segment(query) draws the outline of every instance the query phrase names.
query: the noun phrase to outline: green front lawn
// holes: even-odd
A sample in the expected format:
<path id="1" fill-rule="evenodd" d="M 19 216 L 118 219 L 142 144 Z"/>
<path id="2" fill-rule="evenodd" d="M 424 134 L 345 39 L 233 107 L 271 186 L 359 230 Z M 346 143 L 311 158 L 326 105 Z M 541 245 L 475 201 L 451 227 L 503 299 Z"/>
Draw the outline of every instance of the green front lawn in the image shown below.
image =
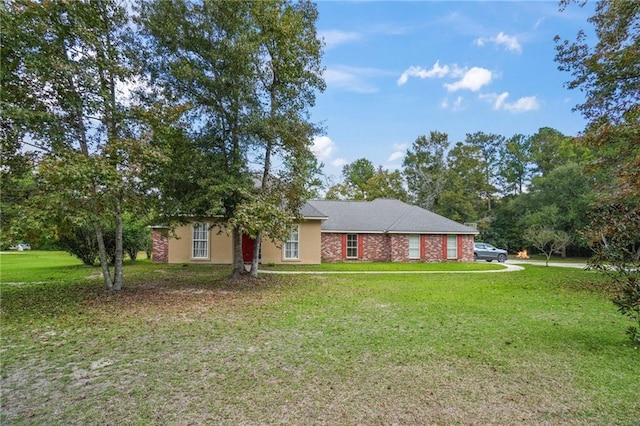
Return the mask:
<path id="1" fill-rule="evenodd" d="M 255 282 L 228 281 L 229 267 L 197 265 L 157 265 L 144 260 L 126 265 L 126 288 L 119 295 L 104 292 L 96 269 L 68 265 L 68 278 L 38 279 L 31 271 L 39 262 L 33 258 L 22 275 L 1 283 L 1 424 L 545 424 L 637 424 L 640 407 L 640 349 L 632 348 L 624 331 L 627 324 L 609 300 L 610 294 L 595 272 L 527 265 L 521 272 L 491 274 L 263 276 Z M 2 272 L 12 270 L 4 255 L 0 255 Z"/>
<path id="2" fill-rule="evenodd" d="M 501 270 L 506 268 L 495 262 L 490 263 L 485 261 L 477 262 L 447 262 L 435 263 L 413 262 L 408 263 L 390 262 L 350 262 L 337 262 L 325 263 L 314 265 L 302 265 L 293 263 L 287 264 L 262 264 L 259 269 L 267 271 L 296 271 L 329 272 L 375 271 L 386 272 L 418 272 L 433 271 L 431 272 L 472 271 Z"/>

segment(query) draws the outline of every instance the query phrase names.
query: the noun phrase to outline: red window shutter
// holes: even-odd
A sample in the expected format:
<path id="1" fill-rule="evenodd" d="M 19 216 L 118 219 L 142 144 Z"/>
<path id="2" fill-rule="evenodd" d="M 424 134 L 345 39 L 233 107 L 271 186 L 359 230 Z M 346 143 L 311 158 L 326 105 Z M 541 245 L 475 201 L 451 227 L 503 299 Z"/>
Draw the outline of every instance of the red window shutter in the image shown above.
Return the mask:
<path id="1" fill-rule="evenodd" d="M 447 259 L 447 235 L 442 235 L 442 259 Z"/>
<path id="2" fill-rule="evenodd" d="M 457 238 L 457 257 L 458 259 L 462 259 L 463 257 L 463 235 L 458 235 Z"/>
<path id="3" fill-rule="evenodd" d="M 346 234 L 342 234 L 342 259 L 346 259 L 347 255 L 347 236 Z"/>
<path id="4" fill-rule="evenodd" d="M 426 258 L 426 247 L 425 249 L 426 241 L 426 237 L 423 233 L 421 236 L 420 234 L 420 259 L 423 260 Z"/>
<path id="5" fill-rule="evenodd" d="M 358 259 L 363 259 L 364 257 L 364 236 L 362 235 L 358 235 Z"/>

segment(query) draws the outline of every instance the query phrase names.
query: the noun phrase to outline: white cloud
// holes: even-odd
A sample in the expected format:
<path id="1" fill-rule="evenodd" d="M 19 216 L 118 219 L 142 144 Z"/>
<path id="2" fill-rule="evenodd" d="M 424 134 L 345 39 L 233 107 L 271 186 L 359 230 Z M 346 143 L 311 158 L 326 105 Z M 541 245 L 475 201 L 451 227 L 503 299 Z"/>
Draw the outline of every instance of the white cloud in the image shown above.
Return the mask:
<path id="1" fill-rule="evenodd" d="M 510 36 L 502 32 L 500 32 L 495 36 L 487 38 L 479 38 L 474 41 L 477 46 L 483 47 L 486 42 L 490 42 L 498 46 L 502 46 L 508 50 L 517 53 L 522 53 L 522 47 L 519 42 L 516 36 Z"/>
<path id="2" fill-rule="evenodd" d="M 544 18 L 539 18 L 536 22 L 533 27 L 534 30 L 538 29 L 544 21 Z"/>
<path id="3" fill-rule="evenodd" d="M 405 151 L 394 151 L 390 156 L 387 161 L 389 162 L 393 162 L 404 157 L 405 153 Z"/>
<path id="4" fill-rule="evenodd" d="M 388 74 L 388 72 L 382 70 L 371 68 L 363 68 L 344 66 L 338 66 L 326 69 L 323 75 L 326 83 L 329 88 L 340 89 L 352 92 L 361 93 L 374 93 L 378 91 L 377 87 L 369 82 L 368 79 L 382 75 Z"/>
<path id="5" fill-rule="evenodd" d="M 331 163 L 331 165 L 337 168 L 339 168 L 347 164 L 347 160 L 343 158 L 335 158 Z"/>
<path id="6" fill-rule="evenodd" d="M 492 72 L 484 68 L 474 67 L 464 73 L 464 74 L 460 80 L 454 83 L 444 85 L 449 92 L 452 92 L 463 89 L 467 89 L 475 92 L 485 85 L 489 84 L 492 79 Z"/>
<path id="7" fill-rule="evenodd" d="M 350 32 L 338 30 L 326 30 L 324 31 L 319 31 L 319 37 L 325 41 L 325 45 L 327 49 L 343 44 L 359 40 L 362 38 L 362 34 L 355 32 Z"/>
<path id="8" fill-rule="evenodd" d="M 419 66 L 411 66 L 403 72 L 397 81 L 398 86 L 404 85 L 408 81 L 409 77 L 417 77 L 423 79 L 436 77 L 437 78 L 441 78 L 447 76 L 450 72 L 450 67 L 447 65 L 441 66 L 438 60 L 429 71 Z"/>
<path id="9" fill-rule="evenodd" d="M 504 92 L 498 95 L 494 93 L 482 94 L 479 95 L 479 99 L 486 100 L 491 103 L 494 110 L 505 110 L 514 113 L 520 113 L 539 109 L 539 102 L 535 96 L 523 97 L 511 103 L 507 102 L 509 94 L 508 92 Z"/>
<path id="10" fill-rule="evenodd" d="M 441 102 L 440 107 L 443 109 L 450 109 L 455 112 L 458 111 L 465 109 L 463 104 L 464 98 L 461 96 L 459 96 L 451 103 L 448 98 L 444 98 Z"/>
<path id="11" fill-rule="evenodd" d="M 506 99 L 509 95 L 508 91 L 501 94 L 492 93 L 482 94 L 479 95 L 479 99 L 485 100 L 493 104 L 492 106 L 495 111 L 501 109 Z"/>
<path id="12" fill-rule="evenodd" d="M 311 150 L 318 160 L 322 161 L 330 157 L 335 149 L 335 143 L 328 137 L 326 136 L 314 137 L 313 144 Z"/>
<path id="13" fill-rule="evenodd" d="M 539 104 L 537 98 L 534 96 L 527 97 L 523 97 L 519 99 L 513 103 L 506 103 L 503 108 L 509 111 L 515 113 L 525 112 L 539 109 Z"/>
<path id="14" fill-rule="evenodd" d="M 454 102 L 452 107 L 453 111 L 458 111 L 463 109 L 462 105 L 463 99 L 463 97 L 462 96 L 458 96 Z"/>

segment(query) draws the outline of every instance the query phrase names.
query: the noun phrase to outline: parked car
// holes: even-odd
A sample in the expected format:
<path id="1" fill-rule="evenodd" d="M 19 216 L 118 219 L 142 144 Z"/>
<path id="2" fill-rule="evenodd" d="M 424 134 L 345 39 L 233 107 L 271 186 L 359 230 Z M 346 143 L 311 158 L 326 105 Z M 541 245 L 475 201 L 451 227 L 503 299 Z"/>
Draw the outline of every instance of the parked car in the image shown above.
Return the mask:
<path id="1" fill-rule="evenodd" d="M 10 250 L 19 250 L 17 251 L 31 250 L 31 248 L 30 244 L 26 243 L 19 243 L 21 244 L 14 245 L 10 247 Z"/>
<path id="2" fill-rule="evenodd" d="M 474 260 L 485 260 L 489 262 L 496 260 L 499 262 L 506 262 L 508 254 L 506 250 L 499 249 L 489 244 L 483 243 L 474 243 Z"/>

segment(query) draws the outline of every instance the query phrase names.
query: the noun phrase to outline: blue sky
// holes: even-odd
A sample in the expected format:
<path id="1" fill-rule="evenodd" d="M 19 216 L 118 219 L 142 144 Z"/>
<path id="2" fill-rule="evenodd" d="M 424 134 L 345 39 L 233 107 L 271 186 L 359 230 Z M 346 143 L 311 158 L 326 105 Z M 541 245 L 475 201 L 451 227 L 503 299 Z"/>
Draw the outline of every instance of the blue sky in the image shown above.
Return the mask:
<path id="1" fill-rule="evenodd" d="M 530 135 L 542 127 L 552 127 L 568 135 L 574 135 L 584 129 L 585 122 L 580 114 L 570 110 L 584 99 L 579 91 L 568 91 L 563 85 L 571 76 L 556 69 L 554 35 L 573 40 L 579 29 L 591 31 L 587 19 L 594 10 L 572 6 L 560 13 L 556 1 L 503 2 L 489 1 L 413 1 L 355 1 L 349 2 L 321 1 L 316 4 L 319 10 L 318 31 L 326 43 L 323 60 L 327 90 L 318 96 L 316 105 L 311 111 L 313 121 L 324 126 L 325 134 L 314 141 L 314 153 L 325 165 L 325 175 L 339 177 L 343 165 L 362 157 L 391 170 L 400 168 L 404 153 L 417 137 L 435 130 L 447 133 L 452 143 L 464 140 L 466 134 L 481 131 L 509 137 L 518 133 Z"/>

